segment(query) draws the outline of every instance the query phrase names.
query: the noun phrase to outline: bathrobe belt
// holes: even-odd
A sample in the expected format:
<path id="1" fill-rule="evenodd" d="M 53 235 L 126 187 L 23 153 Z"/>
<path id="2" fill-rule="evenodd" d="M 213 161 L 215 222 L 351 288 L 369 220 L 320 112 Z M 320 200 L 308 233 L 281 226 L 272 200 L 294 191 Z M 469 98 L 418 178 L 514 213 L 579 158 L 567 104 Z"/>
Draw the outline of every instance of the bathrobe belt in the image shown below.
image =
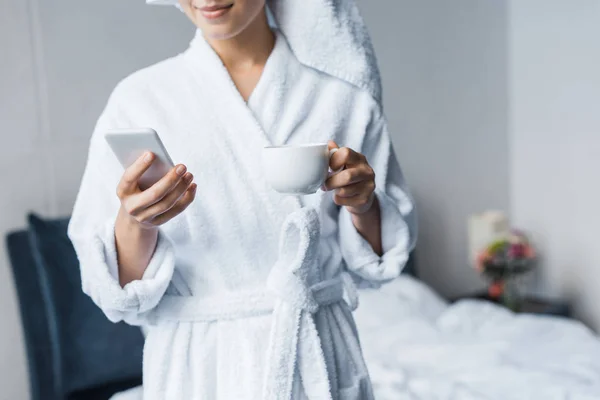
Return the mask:
<path id="1" fill-rule="evenodd" d="M 278 400 L 291 399 L 296 368 L 300 374 L 308 399 L 332 399 L 330 392 L 325 359 L 313 316 L 320 308 L 344 301 L 344 293 L 346 293 L 349 307 L 355 310 L 357 303 L 356 290 L 349 275 L 345 273 L 336 278 L 322 281 L 309 287 L 304 287 L 295 274 L 288 275 L 275 269 L 269 279 L 268 289 L 260 292 L 234 293 L 218 298 L 205 298 L 165 295 L 149 317 L 149 324 L 159 324 L 163 322 L 210 322 L 273 314 L 269 346 L 267 350 L 267 371 L 264 384 L 263 400 Z"/>
<path id="2" fill-rule="evenodd" d="M 151 313 L 148 319 L 151 324 L 158 324 L 162 322 L 211 322 L 244 318 L 272 314 L 278 302 L 281 301 L 294 308 L 302 310 L 312 314 L 316 313 L 321 307 L 347 300 L 348 305 L 353 311 L 356 307 L 356 296 L 350 293 L 355 293 L 356 289 L 345 282 L 344 275 L 320 282 L 307 289 L 302 288 L 296 291 L 273 291 L 269 289 L 255 292 L 235 292 L 222 296 L 206 297 L 165 295 L 157 306 Z M 344 299 L 344 293 L 348 293 L 347 299 Z"/>
<path id="3" fill-rule="evenodd" d="M 282 232 L 279 261 L 275 264 L 267 280 L 266 290 L 257 292 L 237 292 L 214 298 L 185 297 L 165 295 L 149 317 L 149 324 L 171 321 L 176 322 L 206 322 L 236 319 L 273 314 L 269 345 L 267 351 L 267 366 L 262 400 L 291 400 L 297 370 L 309 400 L 332 400 L 325 358 L 313 315 L 321 308 L 336 304 L 345 304 L 344 297 L 346 292 L 349 307 L 353 310 L 357 307 L 357 290 L 349 274 L 345 272 L 332 279 L 318 281 L 319 272 L 316 254 L 311 253 L 318 249 L 319 231 L 318 219 L 315 211 L 303 209 L 287 220 Z"/>

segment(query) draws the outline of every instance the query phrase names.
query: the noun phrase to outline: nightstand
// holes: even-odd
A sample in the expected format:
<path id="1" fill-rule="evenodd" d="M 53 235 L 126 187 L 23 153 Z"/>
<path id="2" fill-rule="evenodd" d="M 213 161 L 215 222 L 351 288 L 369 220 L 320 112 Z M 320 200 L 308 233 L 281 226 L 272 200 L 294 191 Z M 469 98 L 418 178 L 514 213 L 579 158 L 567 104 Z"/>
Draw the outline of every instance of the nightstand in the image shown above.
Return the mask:
<path id="1" fill-rule="evenodd" d="M 539 297 L 527 296 L 524 301 L 522 307 L 519 311 L 519 313 L 537 314 L 554 316 L 567 318 L 571 318 L 571 308 L 568 303 L 559 300 L 539 298 Z M 498 304 L 499 302 L 489 297 L 489 295 L 485 292 L 480 292 L 472 295 L 460 297 L 452 300 L 452 302 L 464 299 L 480 299 Z"/>

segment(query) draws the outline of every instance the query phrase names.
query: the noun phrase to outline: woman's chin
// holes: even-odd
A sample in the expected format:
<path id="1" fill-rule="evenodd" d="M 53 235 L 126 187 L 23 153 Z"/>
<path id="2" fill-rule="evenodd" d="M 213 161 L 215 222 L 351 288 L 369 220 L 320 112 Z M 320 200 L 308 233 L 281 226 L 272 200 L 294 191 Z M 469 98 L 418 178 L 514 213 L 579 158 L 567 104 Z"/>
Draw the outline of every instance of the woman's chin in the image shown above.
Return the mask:
<path id="1" fill-rule="evenodd" d="M 205 38 L 209 40 L 225 40 L 230 39 L 234 37 L 239 34 L 240 29 L 236 29 L 228 24 L 224 24 L 222 25 L 206 25 L 199 27 L 202 31 Z"/>

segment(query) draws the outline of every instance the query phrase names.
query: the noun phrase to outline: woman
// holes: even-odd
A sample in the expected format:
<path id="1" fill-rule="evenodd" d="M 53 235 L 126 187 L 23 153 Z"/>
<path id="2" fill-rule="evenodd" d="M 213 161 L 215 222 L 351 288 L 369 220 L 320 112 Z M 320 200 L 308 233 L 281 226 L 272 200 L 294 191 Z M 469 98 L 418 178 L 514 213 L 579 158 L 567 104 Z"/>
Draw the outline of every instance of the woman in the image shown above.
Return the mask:
<path id="1" fill-rule="evenodd" d="M 398 276 L 414 243 L 413 205 L 407 194 L 382 115 L 379 79 L 371 46 L 355 5 L 349 0 L 274 0 L 268 3 L 278 29 L 270 28 L 264 0 L 180 0 L 178 5 L 199 29 L 187 52 L 131 75 L 116 86 L 92 136 L 88 162 L 68 232 L 81 261 L 83 288 L 111 319 L 149 327 L 144 356 L 144 399 L 371 399 L 372 391 L 350 310 L 356 305 L 353 284 L 375 286 Z M 331 170 L 346 169 L 328 178 L 323 191 L 298 199 L 282 196 L 269 189 L 261 171 L 260 154 L 266 144 L 324 142 L 331 139 L 329 146 L 346 145 L 331 157 Z M 173 159 L 184 161 L 151 188 L 141 192 L 136 182 L 153 161 L 152 153 L 142 157 L 124 172 L 102 138 L 106 129 L 149 126 L 158 131 Z"/>

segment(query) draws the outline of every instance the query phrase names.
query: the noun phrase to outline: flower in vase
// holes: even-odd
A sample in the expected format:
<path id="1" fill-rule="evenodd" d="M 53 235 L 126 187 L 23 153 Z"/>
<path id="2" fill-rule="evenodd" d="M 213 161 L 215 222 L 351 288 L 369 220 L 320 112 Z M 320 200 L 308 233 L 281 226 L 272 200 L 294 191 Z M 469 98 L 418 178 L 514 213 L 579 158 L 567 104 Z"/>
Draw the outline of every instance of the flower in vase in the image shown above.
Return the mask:
<path id="1" fill-rule="evenodd" d="M 492 258 L 491 254 L 486 250 L 480 252 L 477 257 L 476 266 L 477 271 L 481 273 L 484 272 L 486 263 L 490 262 Z"/>
<path id="2" fill-rule="evenodd" d="M 504 285 L 505 287 L 504 281 L 496 281 L 492 283 L 491 283 L 488 288 L 488 295 L 492 298 L 496 299 L 500 297 L 501 297 L 504 292 Z"/>
<path id="3" fill-rule="evenodd" d="M 522 274 L 532 269 L 534 265 L 535 257 L 535 252 L 527 237 L 519 231 L 513 230 L 509 234 L 494 241 L 480 251 L 477 255 L 475 266 L 477 271 L 493 282 L 499 280 L 509 279 L 513 276 Z"/>
<path id="4" fill-rule="evenodd" d="M 494 241 L 480 251 L 477 256 L 475 267 L 488 282 L 488 294 L 490 298 L 501 301 L 505 305 L 513 310 L 518 310 L 520 306 L 521 297 L 518 286 L 518 277 L 523 275 L 531 270 L 535 265 L 535 250 L 524 233 L 514 230 L 507 235 Z"/>
<path id="5" fill-rule="evenodd" d="M 508 257 L 512 259 L 525 258 L 526 256 L 526 247 L 524 244 L 520 243 L 512 243 L 508 248 Z"/>

